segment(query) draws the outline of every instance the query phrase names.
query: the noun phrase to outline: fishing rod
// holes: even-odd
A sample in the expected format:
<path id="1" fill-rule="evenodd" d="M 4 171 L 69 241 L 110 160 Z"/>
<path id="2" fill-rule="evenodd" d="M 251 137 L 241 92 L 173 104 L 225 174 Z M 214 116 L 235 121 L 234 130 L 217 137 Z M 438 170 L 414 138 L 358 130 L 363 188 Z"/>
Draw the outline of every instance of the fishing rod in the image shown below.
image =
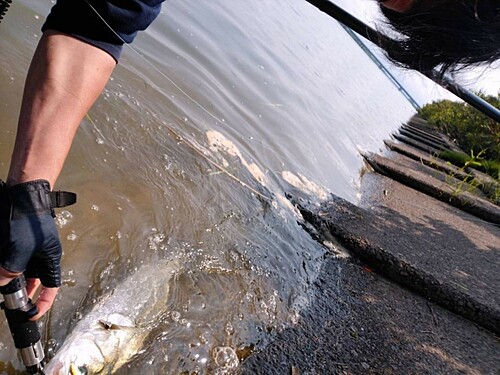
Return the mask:
<path id="1" fill-rule="evenodd" d="M 337 5 L 327 0 L 306 0 L 306 1 L 331 17 L 335 19 L 351 29 L 372 43 L 387 51 L 394 42 L 392 39 L 385 36 L 352 15 Z M 500 124 L 500 110 L 478 96 L 454 82 L 450 78 L 444 77 L 435 70 L 431 73 L 420 72 L 441 86 Z"/>
<path id="2" fill-rule="evenodd" d="M 0 287 L 0 292 L 3 296 L 4 300 L 0 305 L 0 307 L 4 310 L 15 346 L 19 351 L 23 362 L 28 373 L 33 375 L 37 374 L 42 375 L 43 371 L 45 355 L 41 341 L 41 337 L 37 322 L 29 320 L 38 313 L 38 309 L 28 296 L 26 288 L 26 281 L 22 274 L 4 286 Z"/>

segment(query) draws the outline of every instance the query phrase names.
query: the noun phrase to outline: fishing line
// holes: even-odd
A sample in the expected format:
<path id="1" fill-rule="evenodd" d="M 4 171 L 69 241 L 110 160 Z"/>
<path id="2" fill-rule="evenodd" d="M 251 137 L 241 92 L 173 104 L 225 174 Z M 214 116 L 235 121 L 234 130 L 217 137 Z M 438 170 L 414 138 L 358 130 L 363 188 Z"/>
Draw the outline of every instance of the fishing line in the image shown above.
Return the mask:
<path id="1" fill-rule="evenodd" d="M 125 46 L 134 52 L 142 60 L 174 86 L 180 92 L 197 106 L 204 112 L 214 119 L 219 123 L 224 123 L 224 121 L 209 111 L 186 92 L 174 81 L 165 74 L 129 44 L 124 41 L 120 36 L 88 1 L 89 0 L 84 0 L 87 4 L 109 29 L 113 33 L 123 42 Z M 163 124 L 175 136 L 211 164 L 231 178 L 255 194 L 271 202 L 272 198 L 265 195 L 259 192 L 220 165 L 209 158 L 199 148 L 183 137 L 170 127 Z M 98 132 L 102 137 L 102 133 L 99 130 Z M 95 128 L 95 124 L 91 121 L 91 122 Z M 0 0 L 1 1 L 10 1 L 8 0 Z"/>
<path id="2" fill-rule="evenodd" d="M 223 167 L 206 156 L 200 149 L 190 142 L 186 140 L 180 135 L 171 128 L 167 126 L 168 130 L 172 132 L 179 140 L 183 142 L 193 150 L 201 156 L 208 162 L 237 182 L 248 189 L 255 194 L 267 200 L 271 201 L 273 199 L 259 192 L 228 171 Z"/>
<path id="3" fill-rule="evenodd" d="M 205 113 L 216 121 L 219 125 L 224 126 L 230 126 L 225 123 L 225 120 L 219 117 L 211 112 L 179 86 L 176 82 L 169 77 L 158 68 L 131 45 L 125 42 L 124 40 L 100 14 L 89 2 L 88 0 L 84 0 L 88 5 L 109 29 L 112 33 L 116 35 L 124 44 L 125 48 L 129 49 L 141 59 L 156 72 L 159 74 L 169 82 L 182 94 L 198 107 Z M 260 145 L 266 148 L 271 151 L 274 150 L 260 141 L 259 140 Z M 230 128 L 234 130 L 239 133 L 239 135 L 245 138 L 250 138 L 234 128 Z"/>
<path id="4" fill-rule="evenodd" d="M 168 81 L 178 90 L 190 100 L 207 114 L 214 119 L 219 122 L 223 123 L 223 120 L 219 118 L 204 107 L 186 92 L 177 84 L 170 78 L 160 70 L 152 63 L 148 60 L 133 47 L 129 44 L 124 41 L 121 37 L 111 26 L 87 0 L 85 0 L 89 6 L 96 14 L 109 29 L 112 32 L 123 42 L 125 46 L 131 50 L 138 56 L 146 63 L 164 78 Z"/>

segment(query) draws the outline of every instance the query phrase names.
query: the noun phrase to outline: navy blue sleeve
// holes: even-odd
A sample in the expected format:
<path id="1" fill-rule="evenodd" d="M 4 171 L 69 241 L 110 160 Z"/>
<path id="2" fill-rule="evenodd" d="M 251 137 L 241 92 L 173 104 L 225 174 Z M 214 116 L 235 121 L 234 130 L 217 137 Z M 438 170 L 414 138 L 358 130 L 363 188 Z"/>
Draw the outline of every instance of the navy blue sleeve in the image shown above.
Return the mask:
<path id="1" fill-rule="evenodd" d="M 118 61 L 124 43 L 132 43 L 138 31 L 146 29 L 160 13 L 162 0 L 57 0 L 43 26 L 42 31 L 50 29 L 71 35 L 106 51 L 117 61 Z"/>

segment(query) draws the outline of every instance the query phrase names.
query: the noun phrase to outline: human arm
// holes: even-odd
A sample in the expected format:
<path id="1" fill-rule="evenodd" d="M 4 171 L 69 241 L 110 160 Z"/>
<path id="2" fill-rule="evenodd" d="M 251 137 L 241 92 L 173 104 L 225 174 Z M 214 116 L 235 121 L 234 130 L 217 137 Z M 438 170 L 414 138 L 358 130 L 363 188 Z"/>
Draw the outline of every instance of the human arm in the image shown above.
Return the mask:
<path id="1" fill-rule="evenodd" d="M 159 14 L 162 0 L 57 0 L 42 29 L 43 35 L 33 57 L 26 81 L 16 139 L 7 182 L 7 192 L 0 200 L 8 203 L 11 214 L 19 206 L 23 212 L 14 219 L 7 211 L 2 217 L 4 231 L 0 239 L 3 245 L 0 249 L 0 285 L 6 284 L 13 278 L 24 272 L 27 278 L 28 292 L 31 298 L 41 282 L 43 286 L 37 304 L 39 312 L 33 319 L 38 319 L 51 307 L 61 283 L 60 277 L 61 245 L 53 219 L 52 205 L 46 202 L 50 189 L 54 186 L 62 168 L 79 124 L 105 86 L 119 58 L 123 44 L 132 42 L 138 31 L 145 29 Z M 23 191 L 23 194 L 11 194 L 15 191 Z M 17 202 L 13 196 L 23 196 Z M 23 211 L 28 201 L 28 212 Z"/>
<path id="2" fill-rule="evenodd" d="M 43 35 L 33 57 L 26 81 L 16 139 L 7 182 L 10 186 L 23 182 L 39 179 L 47 179 L 53 188 L 60 173 L 79 124 L 105 86 L 116 64 L 115 60 L 106 52 L 71 36 L 48 30 Z"/>
<path id="3" fill-rule="evenodd" d="M 16 139 L 7 182 L 7 186 L 13 186 L 30 181 L 45 180 L 53 187 L 60 173 L 79 124 L 106 84 L 116 64 L 115 59 L 105 51 L 71 36 L 49 30 L 43 34 L 35 53 L 26 80 Z M 51 306 L 57 293 L 58 286 L 53 287 L 43 287 L 37 302 L 39 313 L 35 319 L 44 314 Z M 0 266 L 0 285 L 4 285 L 23 271 L 27 264 L 20 264 L 18 269 L 10 271 Z M 28 279 L 28 293 L 32 295 L 40 283 L 38 279 Z M 52 227 L 52 237 L 57 234 Z"/>

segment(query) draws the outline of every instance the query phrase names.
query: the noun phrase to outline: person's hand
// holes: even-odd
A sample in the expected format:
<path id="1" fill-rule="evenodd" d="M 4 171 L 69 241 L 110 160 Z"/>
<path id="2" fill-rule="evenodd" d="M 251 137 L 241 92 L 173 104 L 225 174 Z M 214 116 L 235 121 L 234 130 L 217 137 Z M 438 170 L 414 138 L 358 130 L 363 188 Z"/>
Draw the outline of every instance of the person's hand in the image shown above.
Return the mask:
<path id="1" fill-rule="evenodd" d="M 31 299 L 41 283 L 42 289 L 36 303 L 39 312 L 31 320 L 39 319 L 52 306 L 61 283 L 61 270 L 60 265 L 62 253 L 62 248 L 54 218 L 53 209 L 56 205 L 51 201 L 50 184 L 44 180 L 34 180 L 9 187 L 4 184 L 0 187 L 0 286 L 6 284 L 16 277 L 24 273 L 27 279 L 27 292 Z"/>
<path id="2" fill-rule="evenodd" d="M 29 320 L 37 320 L 40 318 L 51 308 L 56 297 L 59 289 L 58 287 L 51 288 L 43 286 L 42 285 L 42 289 L 36 301 L 36 304 L 38 313 Z M 37 291 L 41 284 L 40 279 L 34 278 L 26 278 L 26 288 L 29 298 L 32 299 Z M 11 272 L 0 266 L 0 286 L 3 286 L 9 283 L 12 279 L 18 277 L 23 273 L 15 273 Z"/>

